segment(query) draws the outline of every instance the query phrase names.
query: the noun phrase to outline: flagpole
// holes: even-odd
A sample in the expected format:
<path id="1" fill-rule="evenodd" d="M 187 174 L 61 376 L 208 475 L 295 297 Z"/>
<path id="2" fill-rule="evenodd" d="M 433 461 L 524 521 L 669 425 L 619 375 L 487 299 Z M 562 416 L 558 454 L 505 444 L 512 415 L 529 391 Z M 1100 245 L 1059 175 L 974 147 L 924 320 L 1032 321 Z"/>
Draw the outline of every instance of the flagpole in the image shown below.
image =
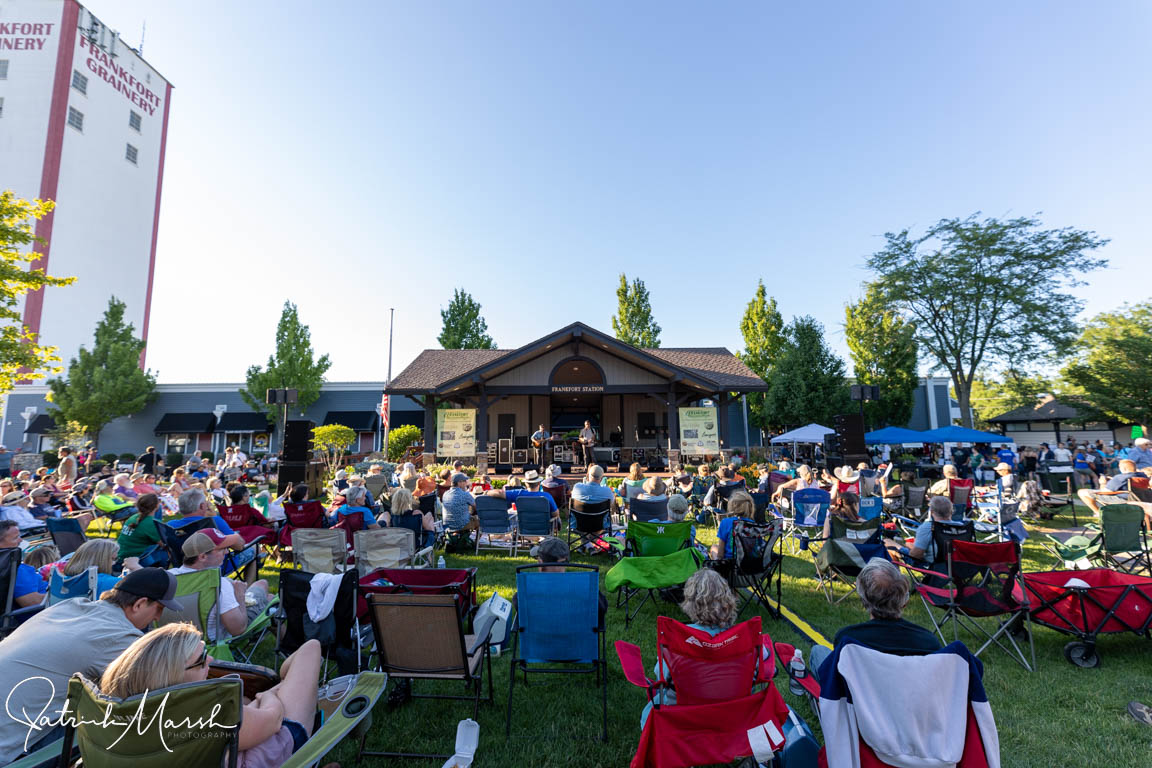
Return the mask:
<path id="1" fill-rule="evenodd" d="M 394 308 L 390 308 L 389 344 L 388 349 L 388 357 L 387 378 L 385 392 L 390 388 L 392 369 L 392 357 L 394 314 Z M 386 459 L 388 454 L 388 430 L 385 428 L 383 436 L 383 450 Z M 390 395 L 389 397 L 388 409 L 389 411 L 389 423 L 390 421 Z M 382 413 L 381 426 L 383 428 L 383 415 Z"/>

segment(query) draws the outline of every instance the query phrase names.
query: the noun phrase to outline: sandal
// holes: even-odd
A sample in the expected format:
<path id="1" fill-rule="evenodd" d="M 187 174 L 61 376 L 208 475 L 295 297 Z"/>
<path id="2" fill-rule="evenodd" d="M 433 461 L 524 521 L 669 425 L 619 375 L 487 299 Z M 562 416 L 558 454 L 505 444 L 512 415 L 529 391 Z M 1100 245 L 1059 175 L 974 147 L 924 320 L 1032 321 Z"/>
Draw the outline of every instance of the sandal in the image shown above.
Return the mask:
<path id="1" fill-rule="evenodd" d="M 1133 701 L 1128 704 L 1127 709 L 1128 713 L 1137 721 L 1146 725 L 1152 726 L 1152 708 L 1138 701 Z"/>

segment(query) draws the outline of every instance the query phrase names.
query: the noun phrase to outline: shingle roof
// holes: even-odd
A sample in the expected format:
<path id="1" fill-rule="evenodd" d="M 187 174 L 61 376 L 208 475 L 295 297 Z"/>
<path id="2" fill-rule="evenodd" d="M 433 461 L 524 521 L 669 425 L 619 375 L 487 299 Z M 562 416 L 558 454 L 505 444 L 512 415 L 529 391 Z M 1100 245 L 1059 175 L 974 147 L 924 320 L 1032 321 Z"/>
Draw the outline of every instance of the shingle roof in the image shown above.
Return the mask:
<path id="1" fill-rule="evenodd" d="M 667 362 L 715 382 L 724 387 L 765 387 L 765 382 L 761 379 L 727 348 L 663 348 L 645 349 L 644 351 Z"/>
<path id="2" fill-rule="evenodd" d="M 998 416 L 986 420 L 990 422 L 997 423 L 1008 422 L 1048 421 L 1059 420 L 1073 420 L 1083 418 L 1084 414 L 1073 405 L 1055 399 L 1051 399 L 1033 406 L 1025 406 L 1011 410 Z"/>

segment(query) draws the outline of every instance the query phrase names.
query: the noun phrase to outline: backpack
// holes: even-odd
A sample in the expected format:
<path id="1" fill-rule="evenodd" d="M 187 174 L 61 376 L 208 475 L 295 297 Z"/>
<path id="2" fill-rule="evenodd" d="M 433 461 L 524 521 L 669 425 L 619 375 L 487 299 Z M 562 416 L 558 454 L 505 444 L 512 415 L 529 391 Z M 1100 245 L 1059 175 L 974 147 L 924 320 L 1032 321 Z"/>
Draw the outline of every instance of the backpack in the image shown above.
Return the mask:
<path id="1" fill-rule="evenodd" d="M 736 519 L 733 524 L 730 549 L 737 571 L 743 573 L 762 573 L 770 568 L 774 557 L 773 546 L 779 535 L 779 524 L 775 521 L 767 523 L 757 523 L 742 519 Z"/>

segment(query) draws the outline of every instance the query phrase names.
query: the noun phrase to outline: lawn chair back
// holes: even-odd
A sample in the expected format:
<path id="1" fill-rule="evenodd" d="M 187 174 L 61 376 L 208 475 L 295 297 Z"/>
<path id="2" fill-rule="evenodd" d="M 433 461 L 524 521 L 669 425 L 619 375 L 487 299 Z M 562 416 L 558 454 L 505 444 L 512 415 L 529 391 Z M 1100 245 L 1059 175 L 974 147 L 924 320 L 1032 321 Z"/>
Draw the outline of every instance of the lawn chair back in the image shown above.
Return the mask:
<path id="1" fill-rule="evenodd" d="M 596 533 L 605 529 L 604 518 L 611 508 L 612 500 L 606 500 L 594 502 L 585 502 L 573 499 L 571 503 L 571 513 L 574 519 L 574 527 L 577 532 L 584 533 Z"/>
<path id="2" fill-rule="evenodd" d="M 694 705 L 741 698 L 749 695 L 759 678 L 762 643 L 761 630 L 761 617 L 756 616 L 715 635 L 703 630 L 692 628 L 667 616 L 658 616 L 657 621 L 657 637 L 658 655 L 663 664 L 658 665 L 661 683 L 674 681 L 678 705 Z"/>
<path id="3" fill-rule="evenodd" d="M 692 527 L 691 522 L 650 522 L 634 521 L 627 527 L 625 543 L 625 553 L 641 557 L 663 556 L 687 547 L 691 541 Z"/>
<path id="4" fill-rule="evenodd" d="M 911 510 L 917 513 L 916 518 L 923 510 L 927 493 L 927 487 L 910 484 L 904 484 L 905 493 L 904 504 L 904 510 Z"/>
<path id="5" fill-rule="evenodd" d="M 389 594 L 373 593 L 368 596 L 369 611 L 376 638 L 380 670 L 392 676 L 407 678 L 441 678 L 464 677 L 471 671 L 460 617 L 459 596 L 450 594 Z"/>
<path id="6" fill-rule="evenodd" d="M 305 570 L 314 573 L 338 573 L 345 569 L 347 558 L 347 538 L 345 531 L 337 529 L 299 528 L 292 531 L 291 538 L 294 559 Z"/>
<path id="7" fill-rule="evenodd" d="M 1109 564 L 1130 572 L 1145 570 L 1152 574 L 1152 558 L 1149 553 L 1146 537 L 1147 528 L 1143 508 L 1133 504 L 1109 504 L 1101 507 L 1101 526 L 1102 554 Z M 1128 558 L 1116 558 L 1117 553 L 1133 553 Z"/>
<path id="8" fill-rule="evenodd" d="M 46 526 L 54 544 L 59 551 L 61 556 L 66 556 L 74 552 L 86 541 L 86 537 L 80 525 L 79 521 L 74 518 L 49 518 L 45 520 Z"/>
<path id="9" fill-rule="evenodd" d="M 794 477 L 791 470 L 787 473 L 776 471 L 771 472 L 769 476 L 769 494 L 774 493 L 779 486 L 791 481 Z"/>
<path id="10" fill-rule="evenodd" d="M 971 508 L 972 504 L 971 498 L 974 488 L 974 479 L 949 479 L 949 496 L 954 508 L 954 515 L 958 512 L 960 516 L 961 520 Z"/>
<path id="11" fill-rule="evenodd" d="M 354 547 L 354 534 L 358 531 L 365 529 L 365 522 L 364 513 L 359 511 L 347 513 L 339 517 L 338 521 L 332 526 L 332 529 L 341 531 L 345 534 L 346 542 L 347 547 Z"/>
<path id="12" fill-rule="evenodd" d="M 281 572 L 279 588 L 282 621 L 277 636 L 276 654 L 285 656 L 294 652 L 308 640 L 314 638 L 320 641 L 326 657 L 330 655 L 340 658 L 334 650 L 355 652 L 359 642 L 353 630 L 356 625 L 358 577 L 358 571 L 354 568 L 344 573 L 341 578 L 332 612 L 331 635 L 319 631 L 327 622 L 323 621 L 316 625 L 308 620 L 307 599 L 311 590 L 311 581 L 315 574 L 303 570 L 285 569 Z M 351 658 L 351 664 L 355 664 L 357 659 Z"/>
<path id="13" fill-rule="evenodd" d="M 96 566 L 90 566 L 84 572 L 71 576 L 66 576 L 54 567 L 49 575 L 48 605 L 52 605 L 73 598 L 84 597 L 90 600 L 98 600 L 98 570 Z"/>
<path id="14" fill-rule="evenodd" d="M 423 517 L 422 513 L 393 513 L 390 517 L 392 527 L 400 528 L 412 531 L 413 535 L 419 540 L 421 539 L 423 530 Z"/>
<path id="15" fill-rule="evenodd" d="M 208 569 L 177 575 L 177 587 L 174 599 L 183 607 L 178 611 L 166 607 L 155 624 L 159 626 L 180 622 L 192 623 L 204 636 L 210 612 L 218 611 L 218 597 L 221 584 L 221 575 L 218 569 Z"/>
<path id="16" fill-rule="evenodd" d="M 513 532 L 509 514 L 509 502 L 505 499 L 498 498 L 484 495 L 476 496 L 476 511 L 481 533 L 496 534 L 507 534 Z"/>
<path id="17" fill-rule="evenodd" d="M 850 521 L 833 515 L 830 519 L 830 538 L 826 540 L 816 554 L 817 564 L 822 571 L 832 567 L 855 576 L 872 557 L 889 559 L 880 537 L 881 531 L 881 522 L 878 517 L 868 520 Z"/>
<path id="18" fill-rule="evenodd" d="M 1021 570 L 1020 551 L 1019 545 L 1012 541 L 995 543 L 956 540 L 951 543 L 949 554 L 949 573 L 956 586 L 956 593 L 953 598 L 960 610 L 971 616 L 994 616 L 1015 610 L 1018 605 L 1013 593 Z"/>
<path id="19" fill-rule="evenodd" d="M 415 552 L 416 540 L 414 532 L 405 528 L 388 527 L 375 530 L 365 530 L 354 532 L 354 546 L 358 569 L 364 573 L 381 568 L 401 568 L 410 566 Z"/>
<path id="20" fill-rule="evenodd" d="M 237 505 L 218 507 L 219 516 L 234 530 L 245 526 L 266 525 L 268 521 L 254 508 L 248 504 L 237 504 Z"/>
<path id="21" fill-rule="evenodd" d="M 774 519 L 766 523 L 757 523 L 738 518 L 733 525 L 729 551 L 733 560 L 735 573 L 741 575 L 755 575 L 762 574 L 771 569 L 776 559 L 774 549 L 784 530 L 784 523 L 782 519 Z"/>
<path id="22" fill-rule="evenodd" d="M 365 487 L 377 503 L 380 503 L 382 496 L 388 489 L 388 477 L 384 474 L 378 475 L 365 475 L 364 482 Z"/>
<path id="23" fill-rule="evenodd" d="M 421 513 L 425 513 L 434 514 L 436 510 L 436 503 L 438 499 L 437 493 L 431 493 L 418 497 L 417 501 L 419 509 Z"/>
<path id="24" fill-rule="evenodd" d="M 599 583 L 598 570 L 595 566 L 568 564 L 564 573 L 542 572 L 537 565 L 517 567 L 517 607 L 518 657 L 529 663 L 542 663 L 559 661 L 589 663 L 601 659 L 601 644 L 598 637 Z"/>
<path id="25" fill-rule="evenodd" d="M 238 758 L 238 740 L 243 702 L 243 682 L 237 678 L 222 678 L 182 684 L 118 700 L 101 694 L 95 683 L 76 673 L 69 682 L 67 696 L 68 712 L 62 754 L 71 754 L 73 745 L 78 746 L 85 768 L 132 768 L 162 764 L 168 768 L 198 768 L 202 766 L 236 766 Z M 104 722 L 135 723 L 134 727 L 102 727 Z"/>
<path id="26" fill-rule="evenodd" d="M 1064 495 L 1071 496 L 1073 492 L 1072 486 L 1074 481 L 1071 472 L 1066 473 L 1040 472 L 1037 474 L 1040 481 L 1041 488 L 1051 494 Z"/>
<path id="27" fill-rule="evenodd" d="M 569 486 L 565 485 L 561 485 L 551 486 L 545 485 L 541 488 L 552 497 L 558 509 L 564 509 L 568 503 L 568 496 Z"/>
<path id="28" fill-rule="evenodd" d="M 874 496 L 868 496 L 859 498 L 859 508 L 858 513 L 860 518 L 864 520 L 872 520 L 880 518 L 883 510 L 883 501 L 880 497 Z"/>
<path id="29" fill-rule="evenodd" d="M 285 522 L 280 532 L 280 546 L 291 546 L 292 531 L 298 529 L 324 528 L 325 512 L 323 507 L 319 501 L 312 500 L 299 503 L 287 502 L 283 504 L 285 515 Z"/>
<path id="30" fill-rule="evenodd" d="M 1128 489 L 1132 496 L 1137 500 L 1144 503 L 1152 503 L 1152 488 L 1150 488 L 1150 478 L 1143 476 L 1130 478 L 1128 482 Z"/>
<path id="31" fill-rule="evenodd" d="M 794 516 L 794 525 L 801 527 L 822 527 L 831 503 L 831 497 L 829 492 L 819 489 L 798 489 L 793 493 L 791 503 Z"/>
<path id="32" fill-rule="evenodd" d="M 767 509 L 771 501 L 771 493 L 767 492 L 748 492 L 753 500 L 754 506 L 753 520 L 758 523 L 763 523 L 766 521 Z"/>
<path id="33" fill-rule="evenodd" d="M 932 527 L 932 539 L 935 551 L 933 565 L 946 563 L 953 541 L 964 541 L 971 542 L 975 540 L 975 531 L 974 522 L 970 520 L 961 522 L 942 522 L 933 520 L 931 523 Z"/>
<path id="34" fill-rule="evenodd" d="M 650 521 L 663 520 L 667 518 L 667 500 L 649 500 L 633 499 L 629 505 L 629 514 L 630 520 L 637 521 Z"/>
<path id="35" fill-rule="evenodd" d="M 192 534 L 207 529 L 215 529 L 216 527 L 211 517 L 207 517 L 181 526 L 176 526 L 162 523 L 157 520 L 156 524 L 161 537 L 170 554 L 171 562 L 175 565 L 181 564 L 184 558 L 183 551 L 183 545 Z"/>
<path id="36" fill-rule="evenodd" d="M 553 531 L 552 514 L 548 499 L 540 497 L 521 497 L 516 501 L 517 513 L 517 528 L 520 536 L 542 537 L 551 535 Z"/>
<path id="37" fill-rule="evenodd" d="M 715 497 L 718 503 L 718 509 L 727 510 L 727 504 L 733 494 L 738 491 L 746 491 L 743 481 L 731 483 L 718 482 L 715 486 Z"/>

